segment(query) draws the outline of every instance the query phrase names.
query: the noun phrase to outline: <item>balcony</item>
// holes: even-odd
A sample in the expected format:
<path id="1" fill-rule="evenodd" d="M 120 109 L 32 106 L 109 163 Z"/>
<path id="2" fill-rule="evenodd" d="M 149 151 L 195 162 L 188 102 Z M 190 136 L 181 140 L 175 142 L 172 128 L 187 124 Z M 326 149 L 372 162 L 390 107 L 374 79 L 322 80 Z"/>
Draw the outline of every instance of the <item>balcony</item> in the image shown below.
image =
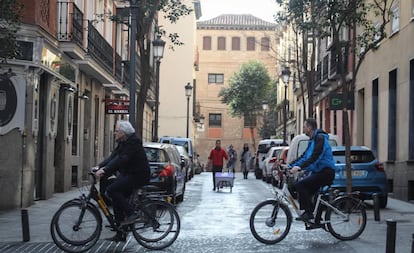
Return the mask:
<path id="1" fill-rule="evenodd" d="M 60 47 L 62 51 L 68 55 L 73 59 L 83 59 L 85 52 L 83 45 L 84 35 L 84 25 L 83 27 L 84 16 L 81 10 L 74 3 L 64 2 L 58 2 L 58 25 L 57 37 L 60 42 Z"/>

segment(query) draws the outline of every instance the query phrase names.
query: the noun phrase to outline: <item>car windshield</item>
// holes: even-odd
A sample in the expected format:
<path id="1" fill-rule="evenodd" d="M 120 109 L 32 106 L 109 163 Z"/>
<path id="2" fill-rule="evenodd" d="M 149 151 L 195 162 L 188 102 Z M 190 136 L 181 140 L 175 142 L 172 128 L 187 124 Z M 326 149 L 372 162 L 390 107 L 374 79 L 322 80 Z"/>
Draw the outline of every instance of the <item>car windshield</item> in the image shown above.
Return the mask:
<path id="1" fill-rule="evenodd" d="M 147 158 L 149 162 L 168 162 L 168 157 L 164 151 L 165 150 L 154 148 L 144 147 Z"/>
<path id="2" fill-rule="evenodd" d="M 352 151 L 351 150 L 351 155 L 350 157 L 351 163 L 367 163 L 371 162 L 375 160 L 375 156 L 374 155 L 371 151 L 367 150 L 355 151 L 356 150 Z M 336 163 L 345 163 L 345 151 L 334 151 L 333 154 Z"/>
<path id="3" fill-rule="evenodd" d="M 172 142 L 172 144 L 178 145 L 184 147 L 187 152 L 188 152 L 188 142 L 185 140 L 178 140 L 174 139 Z"/>

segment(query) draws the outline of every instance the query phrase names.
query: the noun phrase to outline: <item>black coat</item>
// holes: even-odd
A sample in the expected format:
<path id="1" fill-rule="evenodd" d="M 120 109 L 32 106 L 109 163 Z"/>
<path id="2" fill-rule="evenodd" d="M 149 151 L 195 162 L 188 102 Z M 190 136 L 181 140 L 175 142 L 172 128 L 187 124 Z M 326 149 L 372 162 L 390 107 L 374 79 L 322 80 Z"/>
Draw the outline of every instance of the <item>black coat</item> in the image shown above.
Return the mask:
<path id="1" fill-rule="evenodd" d="M 148 184 L 150 177 L 150 169 L 146 154 L 141 141 L 135 134 L 131 134 L 125 141 L 119 142 L 118 146 L 115 148 L 109 157 L 99 164 L 99 167 L 105 167 L 105 175 L 111 175 L 118 171 L 123 175 L 128 176 L 134 176 L 137 180 L 137 185 L 143 185 Z"/>

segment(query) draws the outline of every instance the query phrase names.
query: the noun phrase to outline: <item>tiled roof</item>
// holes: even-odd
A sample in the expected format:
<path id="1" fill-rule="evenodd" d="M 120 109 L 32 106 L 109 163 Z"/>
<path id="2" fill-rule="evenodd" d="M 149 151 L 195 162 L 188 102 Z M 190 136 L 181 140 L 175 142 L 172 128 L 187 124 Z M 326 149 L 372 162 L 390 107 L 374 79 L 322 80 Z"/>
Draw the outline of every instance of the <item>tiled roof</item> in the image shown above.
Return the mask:
<path id="1" fill-rule="evenodd" d="M 275 23 L 268 22 L 254 16 L 250 14 L 224 14 L 209 20 L 203 21 L 197 21 L 197 29 L 210 29 L 223 30 L 221 29 L 230 30 L 275 30 L 278 25 Z"/>

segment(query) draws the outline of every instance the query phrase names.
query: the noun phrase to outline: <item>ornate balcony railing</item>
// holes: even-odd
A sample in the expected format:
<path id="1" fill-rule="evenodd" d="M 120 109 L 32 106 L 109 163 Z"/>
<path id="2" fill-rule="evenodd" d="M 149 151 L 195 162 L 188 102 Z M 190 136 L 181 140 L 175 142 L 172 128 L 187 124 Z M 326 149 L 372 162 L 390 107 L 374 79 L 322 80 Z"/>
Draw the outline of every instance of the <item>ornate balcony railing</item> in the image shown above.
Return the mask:
<path id="1" fill-rule="evenodd" d="M 83 47 L 83 14 L 81 10 L 74 3 L 68 2 L 58 2 L 58 31 L 57 35 L 59 41 L 65 41 L 72 42 L 76 43 L 79 47 Z"/>
<path id="2" fill-rule="evenodd" d="M 87 51 L 88 49 L 88 54 L 98 62 L 102 63 L 103 67 L 111 73 L 113 72 L 113 48 L 105 39 L 96 29 L 93 25 L 91 21 L 88 21 L 88 44 Z"/>

